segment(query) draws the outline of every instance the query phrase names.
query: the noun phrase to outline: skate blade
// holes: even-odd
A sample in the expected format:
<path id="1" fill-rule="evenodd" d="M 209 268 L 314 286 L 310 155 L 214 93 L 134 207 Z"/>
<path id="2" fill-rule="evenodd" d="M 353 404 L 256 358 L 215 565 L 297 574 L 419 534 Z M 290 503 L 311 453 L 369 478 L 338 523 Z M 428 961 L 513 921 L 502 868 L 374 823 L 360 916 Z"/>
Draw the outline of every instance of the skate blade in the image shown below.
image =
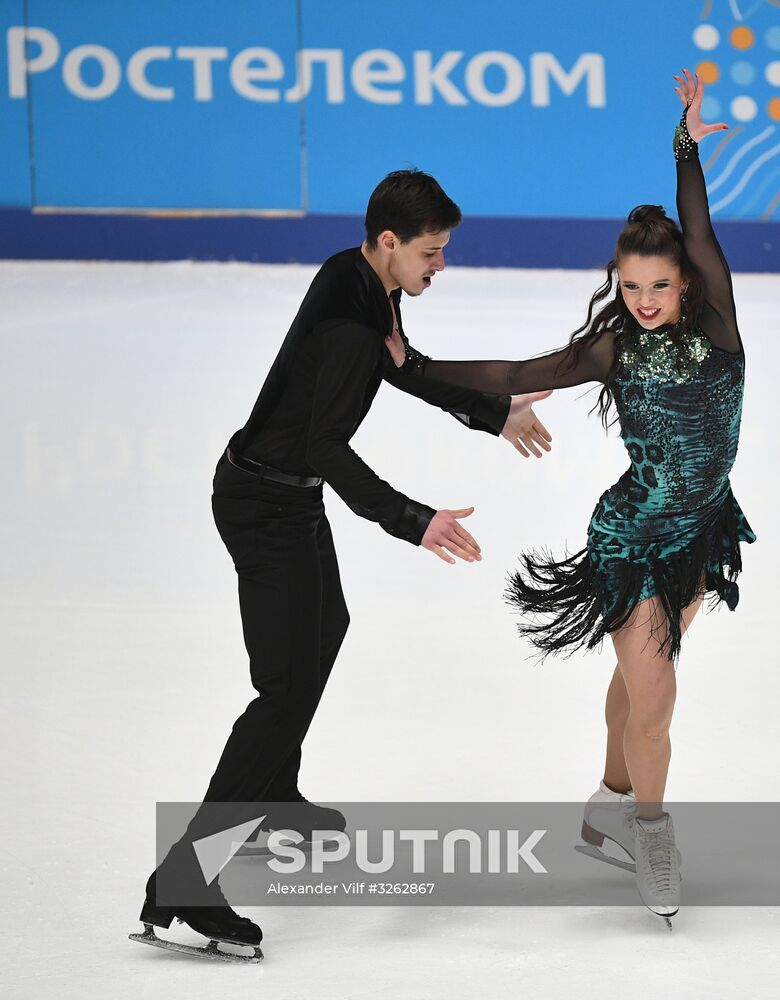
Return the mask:
<path id="1" fill-rule="evenodd" d="M 673 930 L 672 917 L 675 917 L 679 912 L 679 908 L 668 914 L 660 914 L 648 907 L 649 912 L 654 916 L 662 919 L 665 923 L 667 928 L 670 932 Z"/>
<path id="2" fill-rule="evenodd" d="M 129 939 L 143 944 L 147 944 L 160 949 L 183 953 L 231 963 L 257 964 L 265 958 L 260 946 L 229 941 L 221 942 L 217 939 L 211 939 L 206 946 L 201 947 L 174 942 L 157 937 L 151 925 L 146 925 L 143 933 L 130 934 Z M 254 954 L 250 956 L 237 953 L 223 951 L 218 948 L 219 943 L 236 947 L 253 948 Z"/>
<path id="3" fill-rule="evenodd" d="M 636 867 L 634 863 L 617 859 L 610 856 L 598 848 L 592 845 L 575 845 L 574 849 L 580 853 L 599 861 L 606 863 L 632 873 L 636 875 Z"/>

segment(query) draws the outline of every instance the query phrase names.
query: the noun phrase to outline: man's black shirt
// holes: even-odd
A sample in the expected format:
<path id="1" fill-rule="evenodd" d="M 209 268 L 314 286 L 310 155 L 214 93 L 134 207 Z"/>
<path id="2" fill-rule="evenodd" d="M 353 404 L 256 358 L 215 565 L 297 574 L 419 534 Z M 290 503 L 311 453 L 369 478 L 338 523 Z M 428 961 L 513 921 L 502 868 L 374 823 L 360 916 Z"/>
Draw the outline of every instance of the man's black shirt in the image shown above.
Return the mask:
<path id="1" fill-rule="evenodd" d="M 382 379 L 452 414 L 469 427 L 498 435 L 506 422 L 510 397 L 487 395 L 408 374 L 397 368 L 383 341 L 392 332 L 393 316 L 385 287 L 358 247 L 338 253 L 323 264 L 313 281 L 272 366 L 246 425 L 231 438 L 231 447 L 246 457 L 291 474 L 321 476 L 357 514 L 377 523 L 390 534 L 419 545 L 435 510 L 403 495 L 377 476 L 348 444 L 368 412 Z M 392 293 L 402 339 L 409 347 L 401 325 L 400 288 Z"/>

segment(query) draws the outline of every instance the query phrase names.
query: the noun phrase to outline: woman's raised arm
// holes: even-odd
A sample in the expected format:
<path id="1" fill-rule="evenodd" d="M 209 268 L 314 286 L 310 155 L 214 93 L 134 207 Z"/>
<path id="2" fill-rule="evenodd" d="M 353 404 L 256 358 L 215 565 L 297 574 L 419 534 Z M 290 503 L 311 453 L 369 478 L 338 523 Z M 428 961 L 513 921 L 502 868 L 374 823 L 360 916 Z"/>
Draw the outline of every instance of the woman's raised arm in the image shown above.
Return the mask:
<path id="1" fill-rule="evenodd" d="M 673 145 L 677 166 L 677 206 L 686 254 L 702 279 L 705 303 L 700 322 L 703 332 L 715 346 L 728 351 L 737 352 L 742 348 L 737 325 L 730 270 L 712 227 L 704 177 L 698 154 L 698 142 L 706 136 L 729 128 L 725 123 L 705 124 L 700 117 L 704 86 L 697 74 L 695 78 L 687 69 L 674 78 L 678 84 L 675 89 L 685 109 L 675 132 Z"/>

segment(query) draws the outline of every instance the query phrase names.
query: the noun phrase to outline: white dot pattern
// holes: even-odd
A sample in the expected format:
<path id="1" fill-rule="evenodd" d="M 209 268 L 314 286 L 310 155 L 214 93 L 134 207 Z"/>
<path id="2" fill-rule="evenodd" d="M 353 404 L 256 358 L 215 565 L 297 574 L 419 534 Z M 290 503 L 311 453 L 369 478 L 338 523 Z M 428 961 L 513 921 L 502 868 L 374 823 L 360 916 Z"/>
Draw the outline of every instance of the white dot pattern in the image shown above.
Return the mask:
<path id="1" fill-rule="evenodd" d="M 758 106 L 753 98 L 743 95 L 735 98 L 730 104 L 731 112 L 735 119 L 741 122 L 745 122 L 750 121 L 756 117 L 758 110 Z"/>
<path id="2" fill-rule="evenodd" d="M 693 40 L 695 45 L 700 49 L 707 51 L 715 49 L 718 45 L 720 41 L 720 34 L 717 29 L 712 25 L 700 25 L 693 31 Z"/>

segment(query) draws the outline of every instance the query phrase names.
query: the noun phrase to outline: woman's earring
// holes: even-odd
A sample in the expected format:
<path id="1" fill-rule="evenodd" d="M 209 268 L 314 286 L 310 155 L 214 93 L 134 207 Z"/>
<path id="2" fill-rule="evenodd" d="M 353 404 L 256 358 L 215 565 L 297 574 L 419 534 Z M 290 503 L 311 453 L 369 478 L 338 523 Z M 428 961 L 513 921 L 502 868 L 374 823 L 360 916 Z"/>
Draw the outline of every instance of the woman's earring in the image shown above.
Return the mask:
<path id="1" fill-rule="evenodd" d="M 686 285 L 682 290 L 680 302 L 680 323 L 683 324 L 686 322 L 687 314 L 687 299 L 686 295 L 687 287 Z"/>

